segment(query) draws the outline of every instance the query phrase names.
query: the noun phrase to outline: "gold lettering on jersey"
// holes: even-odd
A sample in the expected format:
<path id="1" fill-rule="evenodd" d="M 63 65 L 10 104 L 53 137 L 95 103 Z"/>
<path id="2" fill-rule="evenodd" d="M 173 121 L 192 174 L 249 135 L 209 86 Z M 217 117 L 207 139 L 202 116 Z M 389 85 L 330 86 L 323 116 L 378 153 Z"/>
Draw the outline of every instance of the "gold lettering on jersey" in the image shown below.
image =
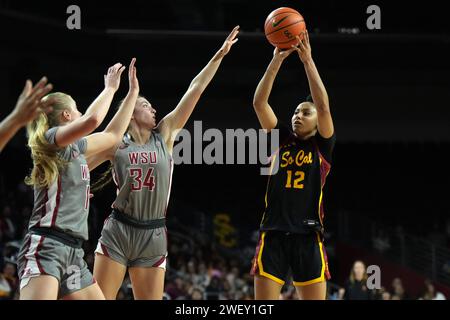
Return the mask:
<path id="1" fill-rule="evenodd" d="M 299 167 L 300 167 L 304 164 L 310 164 L 313 162 L 312 159 L 312 152 L 308 152 L 310 153 L 306 156 L 305 157 L 305 152 L 302 150 L 300 150 L 297 154 L 295 160 L 296 165 Z"/>
<path id="2" fill-rule="evenodd" d="M 290 151 L 287 151 L 282 154 L 282 161 L 280 165 L 281 168 L 283 168 L 287 166 L 287 165 L 292 163 L 293 162 L 289 163 L 289 160 L 293 161 L 291 157 L 289 157 L 290 153 Z"/>
<path id="3" fill-rule="evenodd" d="M 304 150 L 299 150 L 301 151 L 298 151 L 295 157 L 292 157 L 290 151 L 286 151 L 282 154 L 280 167 L 283 168 L 287 167 L 287 166 L 292 164 L 295 162 L 296 166 L 299 167 L 303 166 L 305 164 L 311 164 L 313 163 L 313 159 L 312 152 L 309 152 L 306 156 Z"/>

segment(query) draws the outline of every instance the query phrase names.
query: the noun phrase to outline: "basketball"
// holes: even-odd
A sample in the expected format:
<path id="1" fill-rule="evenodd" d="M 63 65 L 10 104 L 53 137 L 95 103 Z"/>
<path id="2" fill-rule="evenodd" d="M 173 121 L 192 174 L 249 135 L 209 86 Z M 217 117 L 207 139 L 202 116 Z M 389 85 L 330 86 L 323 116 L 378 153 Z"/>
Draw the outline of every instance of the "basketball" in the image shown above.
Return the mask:
<path id="1" fill-rule="evenodd" d="M 306 25 L 303 16 L 297 11 L 291 8 L 285 7 L 281 7 L 271 12 L 266 19 L 264 29 L 267 40 L 274 46 L 283 49 L 291 48 L 291 46 L 297 44 L 296 36 L 300 36 L 300 40 L 303 37 L 302 32 L 306 30 Z"/>

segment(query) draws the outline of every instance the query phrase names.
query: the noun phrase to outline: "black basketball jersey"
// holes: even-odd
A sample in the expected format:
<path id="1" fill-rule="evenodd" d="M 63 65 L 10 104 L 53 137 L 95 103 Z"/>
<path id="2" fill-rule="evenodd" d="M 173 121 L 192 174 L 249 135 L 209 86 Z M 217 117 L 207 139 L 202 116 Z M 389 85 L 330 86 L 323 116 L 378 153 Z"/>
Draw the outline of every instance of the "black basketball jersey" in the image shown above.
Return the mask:
<path id="1" fill-rule="evenodd" d="M 331 156 L 336 141 L 335 134 L 327 139 L 321 137 L 319 133 L 305 141 L 297 138 L 290 128 L 279 122 L 275 129 L 279 130 L 280 143 L 279 148 L 272 156 L 272 173 L 269 177 L 265 197 L 265 208 L 260 229 L 264 231 L 276 230 L 294 233 L 308 233 L 323 227 L 324 210 L 323 205 L 323 188 L 327 176 L 331 168 Z M 273 170 L 278 165 L 278 171 Z"/>

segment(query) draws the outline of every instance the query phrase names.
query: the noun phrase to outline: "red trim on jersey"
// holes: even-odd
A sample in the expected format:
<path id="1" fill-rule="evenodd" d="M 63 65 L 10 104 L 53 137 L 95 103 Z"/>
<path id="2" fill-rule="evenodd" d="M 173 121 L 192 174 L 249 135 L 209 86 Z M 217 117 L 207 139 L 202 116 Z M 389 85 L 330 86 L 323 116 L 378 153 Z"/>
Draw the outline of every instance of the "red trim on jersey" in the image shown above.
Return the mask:
<path id="1" fill-rule="evenodd" d="M 116 172 L 113 167 L 112 171 L 112 175 L 113 181 L 116 186 L 116 195 L 118 195 L 120 191 L 119 183 L 120 185 L 120 183 Z"/>
<path id="2" fill-rule="evenodd" d="M 25 246 L 26 248 L 24 252 L 25 252 L 24 257 L 26 261 L 25 264 L 25 268 L 23 269 L 21 274 L 20 277 L 21 278 L 23 277 L 23 273 L 24 273 L 28 264 L 29 259 L 27 258 L 27 254 L 30 248 L 31 243 L 31 239 L 32 237 L 29 233 L 29 238 L 26 245 Z"/>
<path id="3" fill-rule="evenodd" d="M 117 177 L 116 169 L 115 171 L 113 167 L 112 172 L 113 179 L 115 186 L 116 184 L 117 189 L 119 189 L 119 183 L 120 185 L 119 177 Z"/>
<path id="4" fill-rule="evenodd" d="M 331 164 L 327 161 L 326 160 L 317 148 L 319 157 L 321 161 L 320 167 L 321 185 L 321 192 L 323 192 L 323 188 L 325 184 L 327 175 L 328 175 L 331 169 Z M 319 204 L 320 220 L 323 221 L 325 215 L 323 203 L 323 199 L 322 199 Z"/>
<path id="5" fill-rule="evenodd" d="M 169 180 L 168 189 L 168 193 L 166 201 L 166 205 L 164 213 L 164 217 L 166 217 L 167 210 L 169 201 L 171 188 L 172 178 L 172 172 L 173 166 L 172 161 L 173 161 L 171 157 L 169 160 Z"/>
<path id="6" fill-rule="evenodd" d="M 58 182 L 56 200 L 56 204 L 53 212 L 51 224 L 51 227 L 55 226 L 57 216 L 59 208 L 60 203 L 61 187 L 61 178 L 59 175 L 58 180 Z"/>
<path id="7" fill-rule="evenodd" d="M 39 258 L 38 253 L 42 245 L 44 238 L 45 237 L 41 236 L 39 243 L 37 246 L 36 251 L 34 255 L 36 260 L 37 265 L 39 269 L 40 273 L 45 273 L 40 262 L 39 263 Z"/>
<path id="8" fill-rule="evenodd" d="M 152 267 L 158 267 L 165 261 L 166 257 L 164 255 L 162 258 L 155 263 Z"/>
<path id="9" fill-rule="evenodd" d="M 325 266 L 325 270 L 324 272 L 326 280 L 330 280 L 331 279 L 331 275 L 329 270 L 327 254 L 325 248 L 322 241 L 322 249 L 324 257 Z"/>
<path id="10" fill-rule="evenodd" d="M 321 158 L 322 159 L 322 163 L 320 167 L 321 183 L 321 188 L 323 188 L 325 184 L 327 175 L 328 175 L 331 170 L 331 168 L 329 164 L 323 161 L 325 161 L 322 156 Z"/>
<path id="11" fill-rule="evenodd" d="M 164 227 L 166 235 L 166 253 L 169 247 L 168 241 L 169 242 L 168 236 L 168 232 L 167 227 Z"/>
<path id="12" fill-rule="evenodd" d="M 104 246 L 101 242 L 100 245 L 102 249 L 103 253 L 106 257 L 110 257 L 110 256 L 107 250 L 106 246 Z"/>

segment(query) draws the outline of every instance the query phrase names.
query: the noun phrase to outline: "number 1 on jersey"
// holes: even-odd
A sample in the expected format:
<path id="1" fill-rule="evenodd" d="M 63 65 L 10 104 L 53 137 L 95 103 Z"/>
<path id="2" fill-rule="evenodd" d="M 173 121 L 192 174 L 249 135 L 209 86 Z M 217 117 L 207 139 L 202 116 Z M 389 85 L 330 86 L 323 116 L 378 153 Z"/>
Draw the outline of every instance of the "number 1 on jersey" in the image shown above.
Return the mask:
<path id="1" fill-rule="evenodd" d="M 86 209 L 86 211 L 89 207 L 90 193 L 90 185 L 87 185 L 86 188 L 85 202 L 84 209 Z"/>

